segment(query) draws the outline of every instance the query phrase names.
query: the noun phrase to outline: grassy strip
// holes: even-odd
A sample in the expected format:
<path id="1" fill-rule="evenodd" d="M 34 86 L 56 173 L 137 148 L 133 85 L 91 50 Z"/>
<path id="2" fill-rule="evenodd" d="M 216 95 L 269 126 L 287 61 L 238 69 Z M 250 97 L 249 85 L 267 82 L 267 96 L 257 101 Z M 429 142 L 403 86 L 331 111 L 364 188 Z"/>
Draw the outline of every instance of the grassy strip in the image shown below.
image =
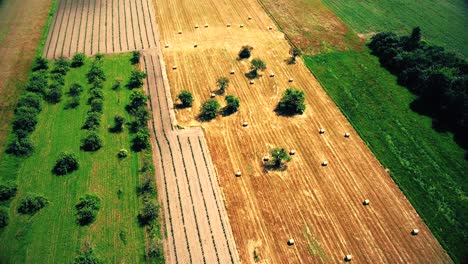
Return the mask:
<path id="1" fill-rule="evenodd" d="M 365 52 L 337 52 L 304 58 L 306 64 L 382 164 L 391 169 L 391 176 L 450 255 L 456 261 L 461 261 L 467 253 L 467 228 L 466 213 L 468 208 L 466 198 L 467 183 L 465 176 L 468 169 L 468 162 L 464 158 L 465 152 L 453 140 L 453 134 L 434 131 L 432 127 L 432 119 L 414 112 L 408 107 L 415 98 L 407 89 L 397 85 L 395 77 L 381 68 L 377 58 Z"/>
<path id="2" fill-rule="evenodd" d="M 44 50 L 48 35 L 53 19 L 57 6 L 58 0 L 52 0 L 52 2 L 48 16 L 45 24 L 42 30 L 42 35 L 38 46 L 36 52 L 35 56 L 42 56 L 42 54 Z"/>

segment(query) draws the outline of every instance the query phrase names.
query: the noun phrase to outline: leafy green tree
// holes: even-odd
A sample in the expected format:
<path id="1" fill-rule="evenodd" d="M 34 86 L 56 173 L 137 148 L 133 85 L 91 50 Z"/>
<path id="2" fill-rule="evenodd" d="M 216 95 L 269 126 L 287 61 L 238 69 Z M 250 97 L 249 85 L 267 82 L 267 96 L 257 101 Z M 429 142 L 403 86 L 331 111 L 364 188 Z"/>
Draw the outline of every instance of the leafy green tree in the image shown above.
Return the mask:
<path id="1" fill-rule="evenodd" d="M 149 137 L 150 137 L 149 133 L 147 129 L 140 129 L 140 131 L 138 131 L 132 141 L 132 149 L 137 152 L 138 152 L 149 147 L 150 146 Z"/>
<path id="2" fill-rule="evenodd" d="M 138 64 L 140 61 L 140 52 L 138 51 L 133 51 L 132 54 L 131 63 L 134 64 Z"/>
<path id="3" fill-rule="evenodd" d="M 181 102 L 183 107 L 191 107 L 193 103 L 194 99 L 192 93 L 186 90 L 182 90 L 177 97 Z"/>
<path id="4" fill-rule="evenodd" d="M 64 75 L 62 75 L 58 73 L 54 73 L 50 75 L 51 82 L 54 83 L 55 83 L 62 86 L 65 84 L 65 80 Z"/>
<path id="5" fill-rule="evenodd" d="M 148 99 L 148 98 L 145 94 L 140 91 L 133 91 L 130 96 L 130 102 L 127 106 L 126 108 L 129 113 L 136 113 L 139 108 L 146 107 L 146 103 Z"/>
<path id="6" fill-rule="evenodd" d="M 19 205 L 17 209 L 18 213 L 24 214 L 33 215 L 37 212 L 49 204 L 48 200 L 44 197 L 39 195 L 33 194 L 27 194 L 26 196 L 19 201 Z"/>
<path id="7" fill-rule="evenodd" d="M 71 66 L 75 68 L 80 67 L 85 64 L 85 54 L 83 53 L 76 53 L 73 57 L 72 59 Z"/>
<path id="8" fill-rule="evenodd" d="M 79 96 L 74 96 L 70 98 L 67 101 L 66 106 L 65 104 L 65 109 L 74 109 L 80 105 L 80 100 Z"/>
<path id="9" fill-rule="evenodd" d="M 164 251 L 162 243 L 160 240 L 152 240 L 148 248 L 147 254 L 149 259 L 158 263 L 162 263 L 163 261 L 162 262 L 164 255 Z"/>
<path id="10" fill-rule="evenodd" d="M 219 102 L 214 99 L 210 99 L 204 103 L 201 108 L 200 118 L 203 120 L 210 120 L 214 118 L 219 114 L 221 106 Z"/>
<path id="11" fill-rule="evenodd" d="M 226 90 L 229 85 L 229 81 L 230 82 L 228 78 L 224 77 L 220 77 L 217 81 L 217 85 L 219 88 L 220 93 L 223 94 L 224 94 Z"/>
<path id="12" fill-rule="evenodd" d="M 17 112 L 14 118 L 12 123 L 14 131 L 21 130 L 25 131 L 30 132 L 34 131 L 35 127 L 37 124 L 37 115 L 36 113 L 26 112 Z"/>
<path id="13" fill-rule="evenodd" d="M 250 72 L 246 74 L 246 77 L 250 79 L 254 79 L 258 77 L 258 71 L 261 70 L 265 70 L 266 68 L 266 63 L 262 60 L 258 58 L 256 58 L 251 61 L 251 70 Z"/>
<path id="14" fill-rule="evenodd" d="M 34 147 L 29 137 L 17 137 L 11 141 L 8 145 L 6 151 L 6 153 L 17 156 L 28 156 L 34 151 Z"/>
<path id="15" fill-rule="evenodd" d="M 239 57 L 239 59 L 246 59 L 250 57 L 251 55 L 251 51 L 254 49 L 250 46 L 243 46 L 240 51 L 238 55 Z"/>
<path id="16" fill-rule="evenodd" d="M 40 94 L 44 94 L 46 89 L 48 85 L 46 72 L 41 70 L 42 71 L 33 72 L 29 78 L 28 83 L 26 87 L 26 90 L 31 92 Z"/>
<path id="17" fill-rule="evenodd" d="M 292 64 L 296 63 L 296 61 L 297 57 L 302 55 L 302 53 L 300 49 L 296 47 L 292 48 L 291 48 L 290 52 L 291 56 L 290 62 L 288 62 Z"/>
<path id="18" fill-rule="evenodd" d="M 80 225 L 85 226 L 83 225 L 88 225 L 94 222 L 100 209 L 100 197 L 95 194 L 86 194 L 79 198 L 79 203 L 75 206 L 77 211 L 76 215 L 77 217 L 77 221 Z"/>
<path id="19" fill-rule="evenodd" d="M 102 81 L 103 83 L 106 79 L 106 77 L 104 71 L 103 71 L 101 63 L 94 61 L 91 66 L 90 69 L 86 75 L 89 83 L 91 84 L 97 81 Z"/>
<path id="20" fill-rule="evenodd" d="M 18 109 L 20 107 L 32 107 L 36 109 L 37 109 L 38 112 L 42 110 L 41 99 L 41 97 L 37 94 L 29 92 L 26 92 L 19 100 L 17 105 Z"/>
<path id="21" fill-rule="evenodd" d="M 57 175 L 64 175 L 72 172 L 78 169 L 79 169 L 79 164 L 77 156 L 74 154 L 65 152 L 61 152 L 57 160 L 55 165 L 52 170 L 53 173 Z"/>
<path id="22" fill-rule="evenodd" d="M 90 132 L 86 137 L 82 139 L 81 144 L 81 149 L 85 150 L 86 151 L 96 151 L 102 148 L 103 144 L 102 140 L 99 136 L 99 135 L 94 132 Z"/>
<path id="23" fill-rule="evenodd" d="M 146 200 L 148 201 L 145 201 L 143 207 L 138 216 L 138 219 L 141 225 L 147 225 L 149 224 L 157 219 L 159 214 L 160 206 L 154 202 L 150 200 Z"/>
<path id="24" fill-rule="evenodd" d="M 60 85 L 54 83 L 50 85 L 45 97 L 46 101 L 52 104 L 56 104 L 60 102 L 62 98 L 62 90 Z"/>
<path id="25" fill-rule="evenodd" d="M 1 184 L 0 185 L 0 201 L 4 201 L 8 200 L 16 195 L 17 191 L 17 185 L 13 183 L 3 183 Z"/>
<path id="26" fill-rule="evenodd" d="M 42 57 L 38 56 L 34 59 L 32 66 L 32 71 L 47 70 L 48 68 L 48 60 Z"/>
<path id="27" fill-rule="evenodd" d="M 91 247 L 88 247 L 85 251 L 81 252 L 78 256 L 77 255 L 74 261 L 74 264 L 101 264 L 104 262 L 97 256 L 96 255 Z"/>
<path id="28" fill-rule="evenodd" d="M 132 70 L 130 78 L 128 84 L 128 88 L 131 89 L 138 88 L 142 86 L 143 84 L 143 79 L 147 77 L 147 74 L 137 69 L 133 69 L 135 70 Z"/>
<path id="29" fill-rule="evenodd" d="M 83 126 L 83 129 L 91 130 L 95 130 L 96 129 L 100 126 L 100 122 L 101 114 L 97 112 L 89 112 L 86 118 L 85 122 Z"/>
<path id="30" fill-rule="evenodd" d="M 114 125 L 111 129 L 111 132 L 116 132 L 114 133 L 122 132 L 123 130 L 123 126 L 125 122 L 125 118 L 123 116 L 117 115 L 114 118 Z"/>
<path id="31" fill-rule="evenodd" d="M 7 208 L 0 207 L 0 228 L 2 228 L 8 225 L 9 221 L 9 215 L 7 210 L 5 209 Z"/>
<path id="32" fill-rule="evenodd" d="M 116 79 L 114 82 L 114 83 L 112 87 L 113 90 L 119 90 L 121 87 L 122 81 L 120 79 Z"/>
<path id="33" fill-rule="evenodd" d="M 102 113 L 103 111 L 103 100 L 99 98 L 95 98 L 90 101 L 91 111 L 94 112 Z"/>
<path id="34" fill-rule="evenodd" d="M 288 162 L 292 159 L 284 148 L 274 148 L 270 150 L 270 155 L 272 156 L 272 160 L 271 161 L 273 166 L 277 168 L 279 168 L 282 166 L 283 162 Z"/>
<path id="35" fill-rule="evenodd" d="M 74 97 L 79 96 L 80 96 L 83 91 L 83 86 L 78 83 L 74 83 L 70 85 L 68 93 L 69 95 Z"/>
<path id="36" fill-rule="evenodd" d="M 304 102 L 305 100 L 305 96 L 304 91 L 292 88 L 288 88 L 283 94 L 283 96 L 279 103 L 277 107 L 277 111 L 282 114 L 288 115 L 301 114 L 305 111 L 305 106 Z"/>
<path id="37" fill-rule="evenodd" d="M 231 114 L 237 111 L 240 105 L 240 101 L 239 98 L 232 95 L 227 95 L 225 98 L 227 104 L 225 108 L 225 113 L 227 114 Z"/>
<path id="38" fill-rule="evenodd" d="M 52 73 L 58 73 L 62 75 L 66 75 L 70 68 L 70 62 L 63 57 L 60 57 L 59 59 L 54 62 L 54 66 L 52 70 Z"/>
<path id="39" fill-rule="evenodd" d="M 104 57 L 105 56 L 101 53 L 97 53 L 95 56 L 95 61 L 101 61 Z"/>

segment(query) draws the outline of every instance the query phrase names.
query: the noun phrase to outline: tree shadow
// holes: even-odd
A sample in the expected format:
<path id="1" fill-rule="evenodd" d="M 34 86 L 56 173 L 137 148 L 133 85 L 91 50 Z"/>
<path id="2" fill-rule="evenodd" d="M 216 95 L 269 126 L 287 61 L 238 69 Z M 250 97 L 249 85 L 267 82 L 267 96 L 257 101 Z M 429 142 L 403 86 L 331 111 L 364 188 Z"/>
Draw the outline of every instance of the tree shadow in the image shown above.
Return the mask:
<path id="1" fill-rule="evenodd" d="M 274 112 L 275 112 L 277 116 L 290 117 L 292 117 L 300 113 L 298 113 L 289 109 L 287 109 L 279 107 L 279 104 L 275 107 Z"/>
<path id="2" fill-rule="evenodd" d="M 270 162 L 266 162 L 263 164 L 263 168 L 264 172 L 275 171 L 284 171 L 288 168 L 287 164 L 283 163 L 278 166 Z"/>

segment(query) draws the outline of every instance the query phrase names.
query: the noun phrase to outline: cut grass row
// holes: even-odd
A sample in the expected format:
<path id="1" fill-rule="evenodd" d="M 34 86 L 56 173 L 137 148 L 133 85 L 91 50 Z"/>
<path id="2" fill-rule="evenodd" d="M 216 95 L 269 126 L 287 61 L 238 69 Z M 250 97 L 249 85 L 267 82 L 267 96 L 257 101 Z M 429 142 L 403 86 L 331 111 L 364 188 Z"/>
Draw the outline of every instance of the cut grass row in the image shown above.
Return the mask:
<path id="1" fill-rule="evenodd" d="M 396 84 L 396 78 L 381 68 L 377 58 L 366 52 L 336 52 L 304 58 L 305 62 L 324 88 L 383 165 L 390 168 L 390 174 L 437 238 L 454 260 L 462 261 L 466 255 L 467 233 L 468 228 L 466 218 L 467 207 L 466 197 L 468 161 L 464 157 L 465 151 L 455 143 L 451 133 L 439 133 L 433 129 L 431 118 L 417 114 L 410 109 L 409 105 L 416 98 L 407 89 Z"/>
<path id="2" fill-rule="evenodd" d="M 0 161 L 0 173 L 2 181 L 17 179 L 19 190 L 15 199 L 11 201 L 10 212 L 10 225 L 0 231 L 0 239 L 10 243 L 0 243 L 0 259 L 14 263 L 35 263 L 54 262 L 69 263 L 83 246 L 84 241 L 89 241 L 101 257 L 111 262 L 127 261 L 138 264 L 144 260 L 145 239 L 144 231 L 136 221 L 140 202 L 135 190 L 139 182 L 139 155 L 133 152 L 125 159 L 119 160 L 116 155 L 121 148 L 130 149 L 131 136 L 126 132 L 118 134 L 109 133 L 107 129 L 113 125 L 113 116 L 118 114 L 130 119 L 124 108 L 128 102 L 130 91 L 126 89 L 116 91 L 110 90 L 114 79 L 128 80 L 131 69 L 129 53 L 105 58 L 103 66 L 108 80 L 104 87 L 105 102 L 101 128 L 97 131 L 103 136 L 104 147 L 95 153 L 80 151 L 80 140 L 87 132 L 81 129 L 88 109 L 85 96 L 82 97 L 80 106 L 75 109 L 64 109 L 67 100 L 55 105 L 45 105 L 39 117 L 39 123 L 32 136 L 36 149 L 32 156 L 22 160 L 5 154 Z M 88 227 L 79 227 L 75 222 L 75 213 L 74 206 L 83 193 L 96 193 L 101 197 L 102 207 L 94 224 Z M 28 192 L 41 194 L 48 198 L 50 204 L 33 217 L 22 216 L 16 213 L 17 202 Z M 60 177 L 52 175 L 51 170 L 58 154 L 64 150 L 78 154 L 81 168 L 72 174 Z M 66 88 L 74 81 L 88 88 L 85 75 L 90 65 L 89 60 L 86 65 L 78 69 L 71 70 L 66 77 Z M 123 242 L 121 235 L 123 231 L 126 235 Z"/>

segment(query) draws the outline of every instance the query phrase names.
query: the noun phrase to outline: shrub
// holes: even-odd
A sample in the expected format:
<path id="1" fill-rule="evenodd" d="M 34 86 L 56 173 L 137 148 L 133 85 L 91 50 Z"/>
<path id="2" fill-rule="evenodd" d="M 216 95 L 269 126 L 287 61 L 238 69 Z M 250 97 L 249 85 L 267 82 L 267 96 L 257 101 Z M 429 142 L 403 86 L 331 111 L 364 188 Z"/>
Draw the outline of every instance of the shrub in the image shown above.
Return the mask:
<path id="1" fill-rule="evenodd" d="M 93 130 L 97 129 L 100 125 L 100 117 L 101 117 L 100 113 L 94 112 L 88 112 L 88 113 L 87 117 L 83 126 L 83 129 L 92 130 Z"/>
<path id="2" fill-rule="evenodd" d="M 219 102 L 214 99 L 210 99 L 204 103 L 201 108 L 200 118 L 203 120 L 210 120 L 216 117 L 219 113 L 221 105 L 220 106 Z"/>
<path id="3" fill-rule="evenodd" d="M 142 86 L 143 84 L 143 79 L 147 77 L 147 74 L 137 69 L 133 69 L 135 70 L 132 70 L 128 85 L 128 87 L 129 89 L 138 88 Z"/>
<path id="4" fill-rule="evenodd" d="M 138 64 L 140 61 L 140 52 L 138 51 L 133 51 L 132 54 L 131 63 L 134 64 Z"/>
<path id="5" fill-rule="evenodd" d="M 84 65 L 85 61 L 85 57 L 84 53 L 78 53 L 74 55 L 72 59 L 71 66 L 75 68 Z"/>
<path id="6" fill-rule="evenodd" d="M 18 103 L 17 106 L 18 107 L 26 106 L 27 107 L 32 107 L 38 110 L 38 112 L 41 111 L 42 108 L 41 103 L 41 97 L 38 95 L 37 94 L 28 92 L 29 93 L 26 93 L 20 98 Z"/>
<path id="7" fill-rule="evenodd" d="M 73 109 L 79 106 L 80 104 L 80 98 L 78 96 L 74 96 L 74 97 L 69 98 L 66 104 L 65 108 L 68 109 Z"/>
<path id="8" fill-rule="evenodd" d="M 252 50 L 254 49 L 250 46 L 243 46 L 240 51 L 238 55 L 239 57 L 239 59 L 246 59 L 250 57 L 251 55 L 251 50 Z"/>
<path id="9" fill-rule="evenodd" d="M 266 68 L 266 63 L 262 60 L 258 58 L 256 58 L 251 61 L 251 70 L 250 72 L 246 74 L 246 77 L 250 79 L 253 79 L 258 77 L 258 70 L 265 70 Z"/>
<path id="10" fill-rule="evenodd" d="M 33 215 L 47 205 L 48 205 L 48 200 L 42 196 L 34 194 L 27 194 L 25 197 L 20 200 L 19 205 L 17 209 L 18 213 L 25 214 Z"/>
<path id="11" fill-rule="evenodd" d="M 0 201 L 3 201 L 8 200 L 16 195 L 17 191 L 17 185 L 13 183 L 3 183 L 1 184 L 0 185 Z"/>
<path id="12" fill-rule="evenodd" d="M 132 114 L 135 114 L 139 108 L 145 107 L 148 99 L 148 97 L 141 92 L 139 91 L 133 91 L 130 96 L 130 101 L 129 105 L 126 106 L 127 111 Z"/>
<path id="13" fill-rule="evenodd" d="M 119 149 L 118 155 L 117 153 L 118 158 L 123 159 L 127 157 L 128 155 L 128 151 L 125 149 L 121 149 L 120 151 Z"/>
<path id="14" fill-rule="evenodd" d="M 96 256 L 91 247 L 88 248 L 77 256 L 76 257 L 74 261 L 74 264 L 102 264 L 103 262 L 101 259 Z"/>
<path id="15" fill-rule="evenodd" d="M 40 71 L 32 73 L 28 80 L 28 83 L 26 87 L 26 90 L 30 91 L 30 92 L 42 94 L 44 93 L 48 85 L 46 73 L 45 71 Z"/>
<path id="16" fill-rule="evenodd" d="M 144 177 L 139 187 L 138 188 L 138 192 L 140 195 L 145 194 L 154 194 L 155 192 L 154 185 L 155 187 L 154 181 L 152 176 L 146 176 L 148 177 Z"/>
<path id="17" fill-rule="evenodd" d="M 162 258 L 163 260 L 164 252 L 162 242 L 159 240 L 156 239 L 152 241 L 151 242 L 148 248 L 147 253 L 149 259 L 157 262 L 157 263 L 161 263 L 164 261 L 161 261 Z M 161 262 L 158 262 L 158 261 L 159 259 Z"/>
<path id="18" fill-rule="evenodd" d="M 283 96 L 279 103 L 277 107 L 277 111 L 278 111 L 282 114 L 290 115 L 297 114 L 302 114 L 305 110 L 305 106 L 304 102 L 305 100 L 305 96 L 304 91 L 295 89 L 293 88 L 288 88 L 283 94 Z"/>
<path id="19" fill-rule="evenodd" d="M 9 215 L 7 210 L 5 209 L 7 208 L 0 207 L 0 228 L 2 228 L 8 225 L 9 221 Z"/>
<path id="20" fill-rule="evenodd" d="M 138 215 L 138 219 L 141 225 L 147 225 L 156 220 L 158 217 L 160 206 L 154 202 L 149 200 L 147 200 L 146 202 L 145 200 L 143 207 Z"/>
<path id="21" fill-rule="evenodd" d="M 182 90 L 177 97 L 181 102 L 183 107 L 188 107 L 192 106 L 193 101 L 194 101 L 192 93 L 186 90 Z"/>
<path id="22" fill-rule="evenodd" d="M 17 114 L 16 112 L 12 125 L 13 123 L 13 129 L 14 131 L 19 130 L 28 131 L 26 132 L 31 132 L 34 130 L 37 123 L 37 114 L 33 113 L 23 112 L 18 112 Z"/>
<path id="23" fill-rule="evenodd" d="M 51 81 L 58 84 L 63 85 L 65 84 L 65 80 L 64 75 L 58 73 L 54 73 L 49 77 L 51 77 Z"/>
<path id="24" fill-rule="evenodd" d="M 223 94 L 224 94 L 229 84 L 229 79 L 225 77 L 220 77 L 217 81 L 217 85 L 219 88 L 220 93 Z"/>
<path id="25" fill-rule="evenodd" d="M 70 85 L 68 93 L 71 96 L 77 96 L 81 95 L 81 94 L 83 91 L 83 86 L 78 83 L 74 83 Z"/>
<path id="26" fill-rule="evenodd" d="M 116 115 L 114 118 L 114 125 L 111 129 L 111 132 L 115 132 L 117 133 L 123 131 L 123 126 L 125 122 L 125 118 L 119 115 Z"/>
<path id="27" fill-rule="evenodd" d="M 102 90 L 97 88 L 93 88 L 89 90 L 90 97 L 88 101 L 89 102 L 91 102 L 91 100 L 96 99 L 104 99 L 104 95 Z"/>
<path id="28" fill-rule="evenodd" d="M 132 141 L 132 149 L 137 152 L 138 152 L 149 147 L 150 146 L 149 137 L 150 136 L 148 130 L 146 129 L 140 129 L 136 134 Z"/>
<path id="29" fill-rule="evenodd" d="M 281 166 L 284 160 L 284 162 L 288 162 L 292 159 L 284 148 L 274 148 L 270 150 L 270 155 L 272 156 L 272 160 L 271 161 L 273 166 L 277 168 L 281 167 Z"/>
<path id="30" fill-rule="evenodd" d="M 81 197 L 80 198 L 78 204 L 75 206 L 77 210 L 76 217 L 77 215 L 77 221 L 81 226 L 90 224 L 95 221 L 98 212 L 100 208 L 100 198 L 95 194 L 86 194 Z"/>
<path id="31" fill-rule="evenodd" d="M 289 62 L 291 64 L 292 64 L 296 63 L 296 59 L 297 57 L 302 55 L 302 53 L 300 49 L 296 47 L 292 48 L 291 47 L 290 54 L 291 54 L 291 58 Z"/>
<path id="32" fill-rule="evenodd" d="M 15 109 L 15 115 L 37 115 L 39 112 L 36 108 L 27 106 L 20 106 Z"/>
<path id="33" fill-rule="evenodd" d="M 64 175 L 72 172 L 78 169 L 79 168 L 79 164 L 77 156 L 74 154 L 65 152 L 61 152 L 57 160 L 55 165 L 52 170 L 52 172 L 56 175 Z"/>
<path id="34" fill-rule="evenodd" d="M 114 82 L 113 86 L 112 87 L 113 90 L 119 90 L 121 87 L 122 80 L 118 79 L 117 78 Z"/>
<path id="35" fill-rule="evenodd" d="M 42 57 L 38 56 L 34 59 L 32 66 L 32 71 L 47 70 L 48 68 L 48 60 Z"/>
<path id="36" fill-rule="evenodd" d="M 91 108 L 91 112 L 95 112 L 102 113 L 103 111 L 103 100 L 98 98 L 94 98 L 96 99 L 91 99 L 90 104 Z"/>
<path id="37" fill-rule="evenodd" d="M 18 137 L 11 141 L 8 145 L 6 149 L 6 153 L 17 156 L 28 156 L 34 151 L 34 147 L 31 141 L 28 137 Z"/>
<path id="38" fill-rule="evenodd" d="M 227 104 L 225 109 L 225 113 L 227 114 L 231 114 L 237 111 L 240 105 L 240 101 L 239 98 L 232 95 L 227 95 L 225 98 Z"/>
<path id="39" fill-rule="evenodd" d="M 91 132 L 91 133 L 81 140 L 81 149 L 85 150 L 86 151 L 96 151 L 103 147 L 102 139 L 99 136 L 99 135 L 93 132 Z"/>
<path id="40" fill-rule="evenodd" d="M 104 55 L 101 53 L 97 53 L 95 56 L 95 60 L 97 61 L 101 61 L 103 59 Z"/>
<path id="41" fill-rule="evenodd" d="M 46 101 L 52 104 L 55 104 L 60 102 L 62 97 L 62 93 L 61 86 L 60 86 L 56 84 L 51 84 L 47 93 L 45 97 Z"/>
<path id="42" fill-rule="evenodd" d="M 102 68 L 101 64 L 95 61 L 91 66 L 90 69 L 86 75 L 88 80 L 88 83 L 94 83 L 96 80 L 105 81 L 106 79 L 104 72 Z"/>
<path id="43" fill-rule="evenodd" d="M 61 57 L 56 61 L 54 63 L 54 67 L 51 72 L 53 73 L 57 73 L 62 75 L 66 75 L 66 74 L 69 70 L 70 66 L 70 62 L 63 57 Z"/>

